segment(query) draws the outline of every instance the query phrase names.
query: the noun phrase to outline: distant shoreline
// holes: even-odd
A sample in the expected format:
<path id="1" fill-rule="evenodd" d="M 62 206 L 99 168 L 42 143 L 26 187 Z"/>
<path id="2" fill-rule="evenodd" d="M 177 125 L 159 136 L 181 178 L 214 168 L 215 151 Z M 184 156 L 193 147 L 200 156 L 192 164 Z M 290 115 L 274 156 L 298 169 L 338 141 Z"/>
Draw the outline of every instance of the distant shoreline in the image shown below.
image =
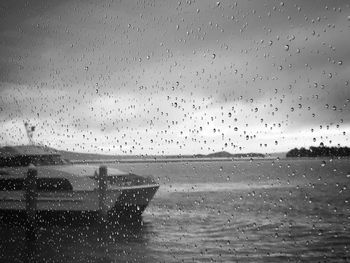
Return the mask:
<path id="1" fill-rule="evenodd" d="M 266 158 L 258 157 L 253 157 L 231 158 L 225 158 L 155 158 L 133 159 L 107 159 L 71 160 L 69 161 L 73 164 L 109 164 L 113 163 L 117 164 L 126 163 L 176 163 L 199 162 L 225 162 L 232 161 L 230 162 L 245 161 L 274 161 L 297 160 L 305 160 L 307 159 L 314 160 L 318 159 L 323 160 L 326 158 L 337 159 L 335 160 L 344 159 L 350 159 L 350 157 L 333 157 L 335 158 L 329 157 L 286 157 L 282 158 L 274 157 L 264 157 Z"/>
<path id="2" fill-rule="evenodd" d="M 71 163 L 76 164 L 82 164 L 105 163 L 171 163 L 184 162 L 182 163 L 191 162 L 210 162 L 233 161 L 258 161 L 275 160 L 278 158 L 266 157 L 249 157 L 235 158 L 228 157 L 224 158 L 156 158 L 134 159 L 105 159 L 83 160 L 70 160 Z"/>

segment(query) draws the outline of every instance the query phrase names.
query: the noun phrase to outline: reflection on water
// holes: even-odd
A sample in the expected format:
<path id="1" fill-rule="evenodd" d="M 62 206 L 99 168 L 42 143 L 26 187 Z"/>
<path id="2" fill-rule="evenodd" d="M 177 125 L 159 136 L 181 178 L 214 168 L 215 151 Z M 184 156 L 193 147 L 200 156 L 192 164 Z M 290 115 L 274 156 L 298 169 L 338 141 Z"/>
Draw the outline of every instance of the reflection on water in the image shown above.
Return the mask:
<path id="1" fill-rule="evenodd" d="M 25 242 L 25 230 L 21 225 L 9 224 L 0 226 L 0 262 L 28 262 L 25 248 L 34 254 L 37 262 L 187 262 L 342 262 L 349 262 L 350 227 L 349 192 L 350 179 L 348 175 L 350 164 L 347 160 L 336 160 L 326 166 L 322 165 L 320 160 L 287 160 L 277 162 L 267 161 L 255 162 L 233 162 L 177 164 L 129 164 L 119 168 L 135 171 L 140 174 L 155 174 L 162 186 L 140 221 L 115 224 L 83 224 L 79 220 L 73 224 L 40 225 L 38 230 L 36 242 Z"/>
<path id="2" fill-rule="evenodd" d="M 11 262 L 36 262 L 42 261 L 53 262 L 57 261 L 64 262 L 114 262 L 116 258 L 120 260 L 149 258 L 147 248 L 147 239 L 148 233 L 152 231 L 152 226 L 148 223 L 142 221 L 126 222 L 115 224 L 79 224 L 72 225 L 68 224 L 44 225 L 38 226 L 36 235 L 36 239 L 26 239 L 26 232 L 23 226 L 16 224 L 3 224 L 0 228 L 1 243 L 0 244 L 1 257 L 2 261 Z M 33 261 L 29 257 L 30 255 L 34 257 Z"/>

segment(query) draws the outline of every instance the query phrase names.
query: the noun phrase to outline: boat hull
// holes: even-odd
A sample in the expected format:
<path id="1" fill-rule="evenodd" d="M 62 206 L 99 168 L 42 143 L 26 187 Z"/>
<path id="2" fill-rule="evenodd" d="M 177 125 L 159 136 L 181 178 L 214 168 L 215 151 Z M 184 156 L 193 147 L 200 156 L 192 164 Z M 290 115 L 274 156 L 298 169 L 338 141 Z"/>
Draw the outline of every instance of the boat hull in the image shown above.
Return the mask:
<path id="1" fill-rule="evenodd" d="M 85 219 L 91 219 L 98 218 L 100 214 L 99 199 L 98 190 L 92 191 L 53 192 L 38 192 L 36 207 L 36 212 L 39 217 L 52 219 L 56 217 L 62 217 L 67 220 L 71 220 L 76 218 Z M 146 208 L 158 189 L 160 185 L 141 185 L 143 186 L 118 187 L 107 190 L 104 204 L 107 209 L 107 217 L 111 219 L 130 218 L 134 218 L 139 217 Z M 25 217 L 26 211 L 25 195 L 24 191 L 0 191 L 0 216 L 4 219 L 8 217 Z"/>

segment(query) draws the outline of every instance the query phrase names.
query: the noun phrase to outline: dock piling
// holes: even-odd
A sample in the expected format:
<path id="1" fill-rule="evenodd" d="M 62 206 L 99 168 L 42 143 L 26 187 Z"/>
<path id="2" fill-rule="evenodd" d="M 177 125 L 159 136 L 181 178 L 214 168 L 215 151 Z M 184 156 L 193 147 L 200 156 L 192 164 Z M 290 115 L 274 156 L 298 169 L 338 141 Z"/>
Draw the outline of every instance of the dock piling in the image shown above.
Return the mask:
<path id="1" fill-rule="evenodd" d="M 106 200 L 107 180 L 107 167 L 105 166 L 100 166 L 99 169 L 98 187 L 99 207 L 99 213 L 102 220 L 105 221 L 107 220 L 107 211 Z"/>
<path id="2" fill-rule="evenodd" d="M 24 184 L 25 190 L 26 214 L 25 236 L 26 240 L 26 257 L 28 262 L 36 262 L 35 257 L 36 243 L 37 217 L 36 213 L 37 207 L 37 170 L 34 165 L 30 164 L 28 169 Z"/>
<path id="3" fill-rule="evenodd" d="M 34 231 L 36 223 L 37 198 L 37 170 L 34 165 L 31 164 L 28 169 L 27 175 L 25 181 L 25 198 L 26 206 L 27 226 L 27 230 Z"/>

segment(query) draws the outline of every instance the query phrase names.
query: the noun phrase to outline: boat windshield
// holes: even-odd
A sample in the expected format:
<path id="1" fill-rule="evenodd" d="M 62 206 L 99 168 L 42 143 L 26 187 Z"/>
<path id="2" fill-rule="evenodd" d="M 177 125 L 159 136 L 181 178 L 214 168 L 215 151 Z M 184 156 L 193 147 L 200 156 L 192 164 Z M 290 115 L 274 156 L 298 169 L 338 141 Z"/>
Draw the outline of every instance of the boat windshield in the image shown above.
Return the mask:
<path id="1" fill-rule="evenodd" d="M 63 159 L 60 155 L 52 154 L 47 154 L 43 155 L 21 155 L 4 158 L 0 158 L 0 167 L 11 167 L 16 166 L 14 167 L 23 166 L 28 166 L 30 163 L 36 166 L 57 165 L 61 165 L 70 163 L 68 162 L 70 161 Z"/>

